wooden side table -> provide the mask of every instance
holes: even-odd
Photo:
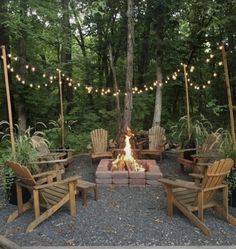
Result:
[[[94,197],[97,202],[98,196],[97,189],[97,185],[94,183],[89,182],[84,180],[78,180],[77,183],[76,187],[77,187],[78,192],[81,192],[82,196],[82,201],[84,206],[87,206],[87,192],[92,191],[94,192]]]

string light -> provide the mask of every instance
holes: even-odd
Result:
[[[145,86],[141,89],[135,87],[131,90],[133,94],[138,94],[149,91],[154,91],[156,86],[162,87],[163,86],[162,82],[156,81],[154,81],[154,82],[143,85]],[[122,90],[118,89],[117,92],[112,93],[112,90],[108,88],[103,88],[100,90],[96,88],[95,90],[92,86],[85,86],[85,89],[90,93],[93,91],[102,95],[106,95],[110,94],[116,96],[120,94]],[[179,75],[177,74],[181,72],[181,68],[177,68],[173,73],[166,76],[163,80],[163,81],[166,85],[170,80],[177,80],[178,76]],[[70,86],[70,87],[74,85],[74,90],[77,90],[77,87],[80,87],[80,83],[76,82],[74,82],[72,78],[68,77],[63,73],[62,72],[62,77],[68,82],[68,86]],[[192,83],[190,79],[188,77],[188,81],[190,84],[190,86],[194,86],[194,90],[195,89],[199,90],[200,88],[199,86]],[[36,68],[27,64],[25,66],[26,69],[30,69],[32,72],[36,72]],[[210,56],[206,60],[207,64],[208,63],[215,57],[217,57],[212,53],[208,55]],[[53,80],[55,80],[59,77],[55,76],[51,75],[52,76],[48,76],[50,83],[53,83]],[[17,73],[16,78],[16,79],[23,84],[23,81],[24,83],[26,82],[21,79],[23,78],[18,74]],[[189,72],[186,72],[186,76],[190,72],[191,73],[195,71],[195,66],[192,65],[189,70]],[[14,57],[10,54],[8,54],[8,58],[13,58],[16,62],[18,59],[18,57]],[[9,65],[6,67],[12,72],[15,70]],[[219,66],[222,66],[224,62],[220,61],[216,64]],[[43,73],[42,76],[44,78],[48,77],[46,73]],[[217,72],[213,72],[213,77],[217,77]],[[183,63],[180,63],[181,66],[183,66],[187,67],[187,65]],[[201,88],[206,88],[206,83],[204,84],[203,84]],[[43,85],[48,88],[48,86],[47,82]],[[208,80],[207,85],[211,84],[211,81]],[[219,49],[223,49],[223,46],[220,46]],[[127,93],[123,92],[124,95],[127,95]],[[29,87],[33,87],[32,83]],[[61,70],[57,68],[57,71]],[[62,82],[58,83],[62,85]],[[211,49],[208,50],[211,51]]]
[[[195,67],[193,66],[191,66],[190,71],[190,72],[194,72]]]

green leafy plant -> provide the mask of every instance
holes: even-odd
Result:
[[[5,145],[0,147],[1,151],[0,160],[0,177],[1,175],[0,186],[2,187],[4,195],[4,198],[1,198],[0,204],[4,204],[5,201],[9,199],[10,195],[10,190],[12,185],[14,181],[14,175],[13,171],[9,167],[5,165],[5,162],[11,158],[11,150],[8,142],[3,142],[4,144]]]
[[[236,148],[234,144],[233,145],[232,137],[229,131],[225,131],[223,135],[224,135],[224,138],[222,144],[222,151],[225,158],[231,158],[234,162],[236,165]]]
[[[28,167],[30,171],[34,173],[38,171],[37,165],[31,163],[37,160],[38,152],[34,147],[31,139],[32,135],[43,135],[43,133],[38,131],[34,131],[33,127],[29,127],[23,134],[15,137],[15,156],[13,156],[11,149],[9,138],[9,129],[6,128],[4,132],[3,131],[2,142],[5,146],[1,146],[0,167],[1,179],[2,180],[1,185],[3,186],[5,197],[8,200],[10,196],[10,190],[12,185],[15,181],[15,177],[13,171],[4,163],[8,160],[13,160],[22,165]],[[8,124],[6,121],[0,124]],[[14,126],[17,128],[19,126]]]
[[[194,118],[194,117],[190,119],[190,140],[188,134],[188,129],[187,116],[184,116],[180,118],[177,124],[171,127],[172,132],[171,135],[174,140],[179,144],[181,148],[183,148],[200,145],[204,141],[212,127],[211,123],[202,115],[198,118]]]
[[[31,137],[27,135],[22,135],[16,138],[16,157],[15,159],[18,163],[28,167],[31,171],[35,171],[35,168],[33,164],[30,164],[35,161],[36,161],[38,154],[37,150],[36,150],[32,144],[31,139]]]
[[[50,146],[56,148],[60,148],[61,146],[61,119],[56,120],[58,121],[50,120],[49,123],[49,128],[45,129],[44,131],[48,140],[49,142],[50,140]],[[65,139],[66,147],[70,147],[71,146],[69,142],[68,141],[68,136],[70,136],[72,132],[72,128],[77,121],[76,121],[68,120],[70,121],[65,121],[64,127],[65,129]]]
[[[236,146],[233,144],[232,137],[229,131],[225,131],[224,133],[224,137],[222,145],[222,152],[224,156],[224,158],[231,158],[234,162],[235,165],[236,163]],[[229,189],[228,188],[229,194],[229,200],[231,203],[232,199],[232,193],[236,188],[236,171],[234,167],[227,178],[228,185]]]
[[[227,178],[228,186],[228,191],[229,201],[231,204],[232,200],[232,193],[236,188],[236,172],[235,170],[231,172]]]

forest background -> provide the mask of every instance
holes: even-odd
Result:
[[[177,0],[86,0],[54,0],[50,1],[24,0],[2,0],[0,7],[0,44],[7,47],[13,117],[19,133],[23,132],[30,126],[45,132],[53,147],[60,147],[60,106],[57,67],[62,71],[62,81],[66,134],[65,141],[66,145],[79,151],[85,151],[90,139],[90,131],[96,128],[107,128],[110,138],[115,138],[121,128],[129,123],[135,132],[151,128],[153,124],[159,124],[165,128],[170,140],[173,128],[186,113],[185,87],[182,62],[187,65],[190,103],[190,115],[192,119],[199,120],[207,119],[212,125],[211,129],[223,128],[229,129],[228,107],[221,51],[219,47],[223,41],[226,47],[232,96],[236,97],[236,0]],[[0,120],[8,120],[3,70],[0,70]],[[7,126],[3,123],[1,127],[2,136],[4,136]],[[5,146],[3,141],[0,146]]]

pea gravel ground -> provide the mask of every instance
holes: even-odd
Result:
[[[216,218],[210,210],[205,213],[205,223],[211,230],[213,235],[213,239],[208,239],[200,230],[190,223],[191,222],[176,209],[172,219],[167,216],[166,211],[166,200],[164,192],[161,186],[143,188],[131,187],[99,188],[99,199],[97,202],[93,200],[92,192],[88,197],[88,208],[83,207],[81,203],[81,197],[77,197],[77,209],[78,213],[76,218],[72,218],[69,214],[68,209],[65,207],[44,222],[32,232],[27,234],[25,232],[27,225],[32,220],[33,214],[32,210],[27,212],[15,221],[9,224],[5,223],[8,215],[15,210],[16,206],[8,204],[0,210],[0,234],[5,236],[19,245],[28,247],[35,246],[124,246],[133,245],[152,246],[156,245],[163,246],[175,246],[228,245],[236,245],[236,229],[224,221]],[[92,164],[88,155],[79,155],[71,166],[66,175],[72,175],[77,174],[82,175],[85,180],[94,181],[96,167],[97,163]],[[176,164],[174,155],[170,153],[164,161],[160,164],[161,170],[164,176],[176,176],[186,178],[180,171],[179,165]],[[230,212],[236,216],[236,208],[231,208]]]

